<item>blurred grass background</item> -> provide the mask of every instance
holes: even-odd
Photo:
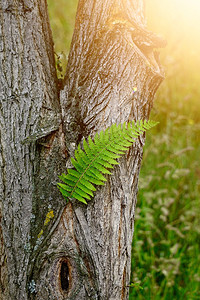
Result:
[[[200,36],[199,32],[200,24],[200,7],[197,0],[186,1],[174,0],[146,0],[146,11],[149,29],[165,36],[168,43],[167,47],[161,51],[161,61],[166,73],[166,78],[157,93],[153,110],[150,118],[156,120],[161,123],[147,135],[142,167],[140,175],[139,190],[135,221],[135,230],[132,248],[132,262],[131,281],[135,287],[130,288],[130,299],[170,299],[200,299],[200,150]],[[59,76],[63,76],[69,50],[71,38],[73,31],[75,14],[77,6],[77,0],[62,0],[56,1],[48,0],[50,19],[52,27],[58,64],[62,64],[64,70],[59,72]]]

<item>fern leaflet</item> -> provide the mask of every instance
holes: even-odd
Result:
[[[146,121],[137,121],[135,124],[134,121],[117,125],[115,124],[108,128],[106,130],[96,134],[93,139],[89,136],[87,141],[83,139],[83,150],[81,149],[80,144],[74,154],[75,158],[71,158],[72,165],[74,166],[74,169],[67,169],[67,175],[63,174],[59,177],[64,183],[58,183],[58,187],[63,196],[67,199],[70,198],[74,198],[86,204],[87,204],[86,200],[90,200],[94,196],[93,193],[96,189],[94,185],[104,185],[106,179],[102,174],[112,174],[108,169],[112,169],[114,165],[119,164],[117,160],[119,158],[129,149],[140,135],[147,130],[157,125],[157,122],[144,120]]]

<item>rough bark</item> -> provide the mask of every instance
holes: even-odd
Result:
[[[134,216],[144,137],[140,138],[124,159],[120,159],[120,164],[115,170],[105,186],[98,189],[93,200],[86,206],[73,200],[66,205],[56,187],[57,176],[70,164],[69,159],[78,142],[115,122],[123,122],[129,120],[148,119],[155,93],[163,77],[154,49],[162,46],[162,40],[146,30],[143,12],[143,2],[127,0],[80,0],[67,70],[60,97],[57,83],[51,36],[47,13],[46,1],[27,0],[21,1],[0,0],[0,162],[1,229],[0,234],[1,252],[0,275],[1,299],[115,299],[128,299],[128,288],[130,272],[131,246],[134,224]]]
[[[0,0],[0,145],[1,149],[0,154],[1,167],[0,174],[1,224],[3,233],[1,237],[1,299],[27,299],[27,288],[29,283],[31,260],[36,254],[34,250],[38,234],[42,227],[49,204],[58,216],[60,203],[57,210],[57,202],[63,203],[54,185],[57,179],[56,168],[60,173],[61,151],[55,151],[58,146],[48,148],[48,144],[54,144],[62,136],[58,134],[61,126],[60,107],[58,96],[57,84],[52,41],[47,12],[46,1],[24,1]]]

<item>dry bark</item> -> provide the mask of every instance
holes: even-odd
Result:
[[[0,268],[0,299],[105,299],[128,299],[128,287],[130,274],[131,248],[139,173],[145,136],[141,137],[124,159],[120,159],[120,165],[116,168],[104,187],[98,188],[94,198],[87,206],[72,200],[66,205],[56,186],[58,175],[70,165],[69,160],[76,146],[82,139],[112,124],[129,120],[148,119],[153,102],[154,95],[163,78],[163,74],[154,48],[163,46],[163,41],[146,29],[143,13],[143,2],[139,0],[80,0],[66,74],[61,92],[57,81],[51,33],[47,12],[46,1],[26,0],[17,1],[7,0],[0,0],[0,167],[0,221],[0,251],[1,255]]]

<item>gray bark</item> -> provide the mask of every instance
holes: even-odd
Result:
[[[45,216],[48,210],[50,204],[58,216],[60,205],[56,202],[63,203],[62,198],[57,192],[55,185],[57,178],[57,170],[62,161],[61,151],[56,151],[56,141],[61,138],[61,119],[52,42],[47,13],[46,1],[41,1],[39,5],[37,1],[10,1],[0,0],[0,145],[1,149],[0,154],[1,167],[0,174],[1,224],[2,228],[1,243],[1,299],[27,299],[27,287],[29,283],[31,261],[36,254],[34,250],[37,239],[37,235],[41,230]],[[51,148],[46,147],[50,144]],[[58,147],[61,148],[61,142]]]
[[[129,120],[148,119],[155,93],[163,78],[162,70],[153,49],[162,46],[162,40],[148,31],[145,26],[142,1],[118,0],[80,0],[65,79],[60,94],[56,75],[52,41],[47,12],[46,1],[26,0],[20,1],[0,0],[0,172],[0,247],[0,299],[114,299],[128,299],[128,287],[130,274],[131,246],[134,224],[134,216],[144,137],[141,137],[124,159],[120,159],[120,164],[115,170],[105,186],[98,189],[94,197],[87,206],[72,200],[66,205],[56,186],[57,178],[70,164],[69,159],[75,147],[82,139],[112,124]]]

